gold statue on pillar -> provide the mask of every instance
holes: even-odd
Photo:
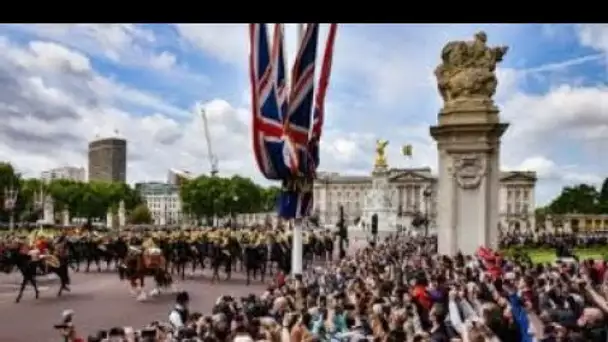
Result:
[[[376,148],[375,165],[374,163],[375,168],[384,168],[388,167],[388,166],[385,153],[386,148],[389,142],[388,140],[378,139],[376,142]]]

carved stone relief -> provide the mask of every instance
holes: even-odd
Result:
[[[480,184],[487,171],[486,159],[481,154],[466,154],[462,155],[457,155],[453,157],[453,166],[452,171],[456,181],[462,189],[476,189]]]

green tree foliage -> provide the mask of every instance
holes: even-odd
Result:
[[[59,213],[64,209],[69,209],[71,216],[86,218],[90,220],[97,218],[104,219],[108,210],[117,211],[120,201],[125,201],[125,208],[128,213],[143,202],[138,193],[127,184],[121,183],[91,182],[87,183],[61,179],[44,184],[41,180],[32,178],[24,179],[16,172],[10,163],[0,163],[0,217],[0,221],[6,222],[10,214],[4,205],[6,189],[12,188],[18,192],[17,202],[14,211],[16,219],[20,221],[32,222],[41,217],[43,211],[41,193],[52,198],[55,212]]]
[[[151,212],[145,204],[139,204],[130,214],[127,221],[131,224],[153,224],[153,218]]]
[[[587,184],[581,184],[574,186],[564,187],[559,195],[551,202],[547,208],[548,213],[556,214],[580,213],[585,214],[595,214],[606,213],[604,210],[606,203],[601,200],[601,192],[598,192],[595,187]]]
[[[608,177],[603,181],[599,194],[599,202],[600,210],[602,214],[608,214]]]
[[[277,202],[280,192],[280,187],[270,186],[270,187],[262,189],[262,211],[275,211],[277,206]]]
[[[124,183],[94,182],[80,182],[62,179],[44,183],[37,179],[23,179],[14,169],[10,163],[0,163],[0,221],[7,222],[10,214],[4,207],[5,189],[14,188],[19,194],[14,213],[17,220],[33,222],[41,217],[43,211],[40,193],[52,197],[55,212],[58,213],[65,209],[69,209],[71,217],[87,218],[90,222],[94,219],[105,219],[108,211],[117,212],[120,202],[124,200],[126,212],[132,219],[136,216],[139,221],[150,222],[146,216],[142,214],[143,201],[137,190]],[[202,175],[194,179],[184,181],[180,188],[183,210],[199,220],[222,216],[275,210],[280,187],[262,187],[254,183],[251,179],[239,176],[223,177]]]
[[[183,183],[180,189],[180,195],[184,211],[196,218],[200,220],[207,220],[207,222],[215,216],[235,215],[241,213],[247,213],[273,210],[275,207],[276,199],[278,195],[279,189],[274,187],[264,188],[254,183],[251,179],[238,176],[227,178],[215,176],[201,175],[201,176]]]
[[[7,190],[14,190],[18,195],[20,191],[20,175],[14,170],[13,166],[9,163],[0,162],[0,221],[8,222],[10,214],[10,211],[6,208],[5,204],[6,196],[8,192]],[[16,206],[14,210],[17,215],[19,212],[20,203],[17,196],[17,200]]]

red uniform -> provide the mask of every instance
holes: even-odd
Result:
[[[412,298],[414,298],[419,304],[425,308],[425,309],[430,310],[433,304],[433,302],[425,286],[421,285],[416,285],[412,290]]]
[[[35,246],[40,252],[40,253],[44,254],[48,249],[48,244],[46,240],[40,239],[36,241]]]

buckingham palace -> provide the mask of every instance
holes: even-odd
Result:
[[[364,215],[366,204],[372,191],[373,175],[348,175],[337,173],[322,172],[318,174],[314,186],[314,213],[319,219],[321,225],[332,225],[339,221],[339,206],[343,206],[345,217],[349,225],[357,224]],[[389,168],[388,173],[388,187],[391,200],[387,202],[391,210],[397,212],[399,224],[406,227],[410,225],[416,215],[428,215],[431,229],[435,226],[437,178],[429,167],[423,168]],[[534,218],[536,173],[531,171],[502,171],[500,177],[500,228],[509,230],[514,229],[530,229],[535,226]]]

